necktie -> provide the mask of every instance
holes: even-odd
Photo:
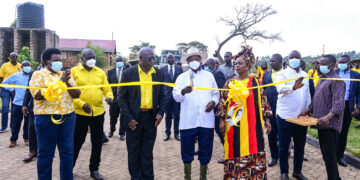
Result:
[[[121,77],[121,69],[119,67],[117,75],[118,81],[118,83],[120,83]]]
[[[173,66],[171,64],[170,69],[170,73],[169,71],[170,75],[170,79],[173,80]]]

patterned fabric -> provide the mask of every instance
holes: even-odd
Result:
[[[258,78],[261,85],[263,81],[263,75],[269,70],[266,70],[268,69],[264,70],[260,67],[258,67],[256,71],[258,75]]]
[[[34,98],[34,108],[33,110],[35,115],[46,114],[62,114],[60,115],[68,114],[74,111],[73,99],[72,98],[69,94],[68,91],[64,92],[64,96],[60,103],[58,107],[57,108],[58,102],[52,102],[45,100],[35,100]],[[60,80],[60,78],[63,72],[53,73],[52,73],[46,68],[43,69],[38,71],[34,72],[30,81],[29,84],[30,87],[40,87],[44,88],[46,87],[45,82],[47,81],[51,82],[56,80]],[[39,90],[35,89],[31,89],[30,91],[33,97],[34,97]],[[73,78],[70,78],[69,83],[74,86],[76,86],[76,84]]]
[[[248,179],[255,180],[265,180],[267,179],[266,168],[266,159],[265,152],[261,152],[243,157],[239,157],[234,159],[225,160],[224,171],[225,172],[224,176],[224,180],[250,180]]]
[[[246,102],[243,106],[242,109],[237,112],[237,117],[241,120],[238,121],[236,126],[234,126],[234,122],[230,119],[233,114],[229,113],[229,109],[232,109],[236,104],[231,100],[227,102],[228,96],[229,91],[223,91],[219,102],[217,115],[221,118],[226,120],[225,123],[225,135],[224,139],[225,141],[224,145],[225,159],[232,159],[246,156],[260,152],[264,151],[263,126],[263,117],[268,120],[272,114],[270,106],[267,102],[265,92],[261,89],[251,89],[247,98],[246,97]],[[258,86],[257,78],[253,77],[249,78],[241,81],[247,83],[247,87],[251,87]],[[229,79],[223,88],[228,88],[229,83],[234,80],[240,81],[237,76]]]

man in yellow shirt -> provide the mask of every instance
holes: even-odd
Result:
[[[21,64],[17,62],[18,57],[17,53],[13,52],[11,53],[10,54],[10,61],[6,63],[3,64],[0,69],[0,83],[1,83],[13,74],[17,73],[22,71]],[[2,125],[0,130],[0,134],[6,131],[8,124],[8,119],[9,107],[10,99],[13,99],[13,92],[7,89],[1,87],[1,91],[0,95],[2,99]]]
[[[352,62],[352,64],[353,68],[351,70],[355,71],[359,73],[360,73],[360,59],[354,59]]]
[[[316,87],[316,86],[319,81],[318,77],[319,79],[318,70],[319,66],[319,62],[320,61],[316,60],[312,62],[312,69],[308,71],[308,75],[311,77],[315,78],[314,81],[314,87]]]
[[[123,86],[119,88],[118,96],[119,104],[127,124],[126,133],[126,140],[128,155],[128,166],[131,179],[154,179],[153,162],[153,149],[156,138],[157,128],[161,121],[165,110],[165,99],[162,85],[142,85],[138,86]],[[143,82],[148,81],[159,82],[163,82],[163,75],[161,71],[153,66],[155,60],[154,51],[147,47],[141,49],[139,53],[139,65],[132,66],[123,72],[121,80],[121,83],[132,82]]]
[[[100,88],[96,88],[82,89],[80,97],[78,99],[74,99],[74,104],[76,116],[76,123],[74,137],[74,167],[82,145],[85,141],[89,125],[91,132],[91,141],[92,145],[90,163],[89,170],[90,168],[90,176],[97,180],[99,179],[103,179],[102,175],[98,171],[100,162],[102,146],[103,128],[105,111],[103,103],[103,96],[105,96],[107,104],[112,104],[113,98],[113,94],[110,87],[104,87]],[[104,71],[96,66],[95,53],[90,49],[85,49],[82,51],[81,64],[71,69],[71,75],[74,79],[77,85],[80,86],[97,85],[108,84],[107,77]]]

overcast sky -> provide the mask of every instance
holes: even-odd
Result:
[[[98,0],[94,1],[86,0],[33,0],[32,2],[43,4],[45,9],[45,27],[54,31],[62,38],[103,39],[111,40],[113,31],[117,45],[117,49],[122,55],[129,56],[129,46],[139,44],[141,40],[156,45],[156,54],[160,53],[161,49],[175,49],[177,43],[182,42],[199,41],[208,46],[210,56],[217,47],[216,36],[221,40],[228,35],[230,28],[217,21],[221,17],[234,16],[234,8],[244,5],[246,1],[234,0],[123,0]],[[325,53],[334,53],[353,50],[360,51],[360,25],[359,0],[303,0],[299,1],[291,0],[254,0],[250,2],[256,2],[272,6],[278,13],[255,27],[272,33],[280,32],[284,41],[271,42],[247,42],[253,49],[256,56],[270,55],[274,53],[279,53],[286,57],[291,50],[298,49],[303,56],[321,54],[325,43]],[[0,0],[0,27],[8,27],[15,18],[16,4],[26,2],[18,0]],[[222,50],[221,55],[226,51],[238,52],[243,41],[241,38],[237,38],[230,41]]]

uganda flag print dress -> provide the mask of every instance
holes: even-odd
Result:
[[[233,109],[238,104],[227,98],[230,91],[222,91],[217,114],[220,118],[225,120],[224,151],[225,164],[224,167],[224,179],[238,180],[247,179],[267,179],[266,172],[266,164],[264,143],[263,130],[264,121],[263,118],[264,115],[266,119],[272,115],[270,107],[266,101],[266,97],[263,90],[259,88],[248,89],[244,96],[245,100],[242,104],[241,108],[236,111]],[[255,77],[251,76],[248,78],[240,81],[237,76],[228,80],[223,88],[227,89],[230,82],[234,81],[238,81],[245,87],[254,87],[259,85],[258,81]],[[231,117],[236,117],[236,120],[235,120]]]

